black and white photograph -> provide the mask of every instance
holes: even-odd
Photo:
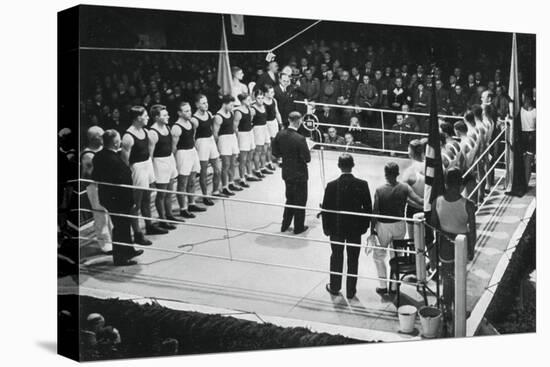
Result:
[[[423,27],[364,21],[337,21],[303,16],[279,17],[261,14],[186,11],[184,2],[175,10],[89,5],[79,5],[57,12],[57,103],[57,350],[60,355],[79,361],[88,361],[297,348],[362,344],[367,356],[377,343],[428,341],[537,332],[536,255],[537,153],[537,33],[433,27],[428,16]]]

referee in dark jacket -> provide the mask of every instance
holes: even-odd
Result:
[[[322,205],[323,209],[338,211],[342,211],[372,214],[371,197],[367,181],[353,177],[352,170],[354,163],[353,157],[349,154],[345,153],[339,157],[338,166],[342,173],[339,178],[328,183],[325,192]],[[330,237],[331,242],[344,242],[352,244],[361,244],[361,236],[368,230],[370,223],[370,217],[349,215],[323,212],[322,219],[324,234]],[[347,246],[339,244],[331,243],[330,271],[339,273],[343,272],[344,248],[346,246],[347,259],[346,297],[351,300],[356,294],[357,275],[358,271],[358,261],[360,253],[360,246]],[[326,290],[333,295],[338,295],[341,287],[342,275],[330,274],[330,283],[326,285]]]
[[[305,137],[300,134],[298,130],[302,122],[302,115],[298,112],[291,112],[288,117],[289,125],[286,129],[279,131],[272,143],[272,154],[277,158],[282,157],[282,177],[285,182],[286,190],[286,205],[305,206],[307,202],[308,190],[308,169],[307,165],[311,160],[310,152]],[[286,207],[284,211],[281,232],[286,232],[290,226],[294,217],[294,233],[299,234],[306,231],[308,227],[304,225],[305,219],[305,210]]]
[[[112,234],[113,246],[113,260],[115,266],[123,266],[134,265],[137,263],[131,259],[142,254],[144,250],[136,250],[131,246],[114,244],[117,242],[129,244],[132,243],[131,228],[131,218],[116,215],[115,213],[129,215],[134,204],[132,189],[107,185],[95,184],[90,184],[96,187],[91,192],[90,199],[93,210],[101,210],[113,213],[110,217],[113,224]],[[119,133],[115,130],[106,130],[103,136],[104,146],[102,150],[96,153],[93,159],[93,171],[91,177],[94,181],[126,185],[132,185],[132,176],[130,168],[125,163],[117,153],[120,147],[121,139]]]

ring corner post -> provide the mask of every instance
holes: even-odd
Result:
[[[422,283],[426,283],[426,258],[425,251],[426,247],[425,242],[425,229],[423,219],[424,221],[424,212],[413,214],[413,218],[418,221],[414,221],[414,233],[413,237],[415,246],[415,249],[417,254],[415,264],[416,262],[416,273],[418,282]]]
[[[466,337],[466,282],[467,278],[466,276],[467,272],[466,267],[468,261],[467,256],[467,239],[465,235],[458,235],[455,240],[455,244],[454,248],[455,254],[455,291],[454,298],[455,302],[454,313],[454,337]]]

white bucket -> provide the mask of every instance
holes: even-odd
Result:
[[[405,333],[411,333],[414,331],[415,319],[416,321],[417,308],[411,305],[405,305],[399,307],[397,311],[399,320],[400,328],[400,332]]]
[[[426,338],[435,338],[439,336],[441,326],[442,312],[437,308],[429,306],[424,306],[419,311],[419,315],[421,323],[422,329],[422,336]]]

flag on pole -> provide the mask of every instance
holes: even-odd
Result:
[[[510,114],[508,130],[506,134],[507,164],[507,176],[506,187],[507,193],[512,195],[521,196],[525,193],[527,184],[525,180],[523,154],[524,153],[520,138],[521,130],[520,105],[521,97],[519,91],[518,68],[516,34],[513,33],[512,41],[511,64],[510,70],[509,89],[508,91],[510,99]]]
[[[222,30],[220,52],[219,57],[218,68],[217,83],[220,87],[223,95],[231,94],[232,90],[232,79],[230,63],[228,49],[225,26],[224,18],[222,14]]]
[[[243,15],[239,15],[231,14],[230,17],[231,20],[232,34],[237,35],[243,35],[245,34],[244,21],[244,17]]]
[[[432,82],[431,93],[432,93],[430,114],[429,119],[429,131],[428,142],[426,147],[425,174],[424,205],[424,211],[428,218],[428,213],[432,211],[431,204],[435,198],[444,193],[444,182],[441,153],[438,114],[436,99],[435,78],[436,77],[432,76]]]

